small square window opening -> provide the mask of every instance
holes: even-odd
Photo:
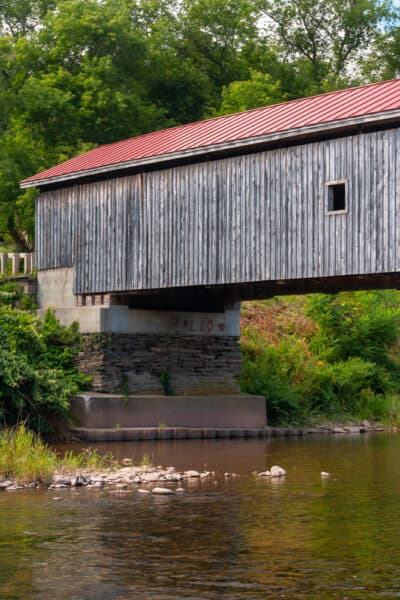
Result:
[[[328,212],[346,211],[346,186],[345,182],[340,182],[336,183],[328,184]]]

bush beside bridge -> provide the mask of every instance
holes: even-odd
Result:
[[[67,328],[60,325],[52,311],[48,311],[43,322],[34,314],[32,304],[28,297],[24,296],[17,285],[5,283],[0,289],[0,419],[3,425],[11,425],[17,422],[25,421],[35,430],[45,430],[51,421],[68,419],[69,398],[88,383],[88,378],[78,373],[74,363],[80,344],[80,337],[77,324]]]
[[[325,421],[342,421],[366,419],[396,424],[400,421],[400,293],[396,291],[375,291],[326,295],[296,296],[244,304],[242,316],[242,337],[243,369],[241,379],[242,391],[259,394],[266,396],[270,423],[295,425]]]

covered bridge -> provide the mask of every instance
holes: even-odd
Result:
[[[167,373],[171,386],[180,393],[231,392],[237,390],[235,379],[241,366],[237,346],[240,300],[282,293],[398,286],[400,267],[400,80],[393,80],[283,103],[159,131],[97,148],[22,181],[22,187],[39,187],[36,209],[36,254],[40,309],[53,306],[65,324],[78,318],[83,332],[108,335],[107,349],[89,345],[81,364],[95,376],[94,388],[104,392],[116,392],[124,381],[131,392],[153,392],[160,387],[160,374]]]

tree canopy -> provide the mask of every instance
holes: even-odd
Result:
[[[400,30],[394,6],[383,0],[172,0],[10,0],[0,4],[0,234],[4,244],[24,247],[33,243],[33,191],[22,193],[18,185],[21,179],[99,144],[112,142],[152,130],[320,92],[392,77],[400,67]]]

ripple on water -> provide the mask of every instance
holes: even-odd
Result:
[[[182,496],[156,498],[133,493],[118,497],[93,491],[74,494],[62,491],[63,502],[54,502],[49,494],[35,491],[11,495],[0,493],[0,598],[12,600],[124,600],[138,597],[142,600],[228,598],[234,600],[276,598],[331,600],[341,598],[368,600],[400,596],[400,537],[396,529],[400,518],[400,435],[380,434],[367,437],[273,440],[216,440],[148,444],[144,450],[159,464],[175,464],[177,468],[214,469],[219,473],[218,484],[202,483]],[[250,474],[255,470],[265,470],[274,464],[283,465],[288,474],[283,482],[258,481]],[[241,478],[225,480],[226,471],[239,473]],[[321,481],[321,470],[334,474],[329,480]],[[126,456],[134,454],[133,449],[122,449]]]

